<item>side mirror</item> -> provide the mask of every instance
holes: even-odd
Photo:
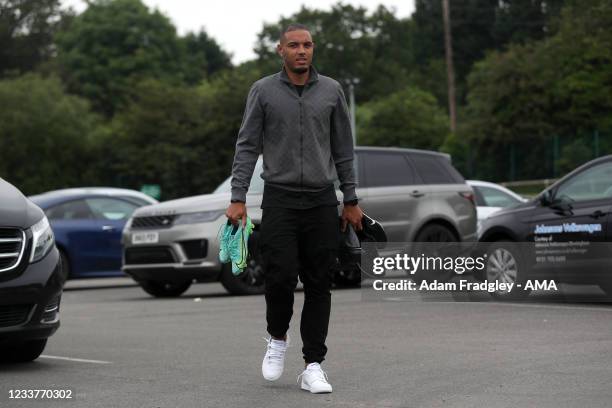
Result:
[[[552,209],[563,212],[572,212],[573,204],[573,200],[569,197],[565,195],[562,195],[558,197],[555,197],[549,205],[551,209]]]
[[[540,204],[544,207],[550,206],[552,203],[553,199],[552,197],[553,195],[551,190],[548,190],[544,192],[538,197],[539,199]]]

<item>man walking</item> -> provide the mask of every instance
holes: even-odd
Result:
[[[362,212],[358,205],[353,167],[354,150],[347,105],[341,86],[337,81],[319,74],[311,64],[315,45],[307,27],[300,24],[292,24],[282,31],[277,50],[283,61],[283,68],[279,73],[260,79],[251,87],[237,141],[232,173],[232,198],[226,214],[233,224],[246,220],[246,195],[258,156],[263,153],[264,194],[261,206],[263,210],[260,235],[262,261],[265,272],[265,290],[267,329],[270,336],[261,372],[266,380],[275,381],[283,372],[285,352],[288,344],[287,332],[293,312],[294,292],[299,277],[303,284],[305,297],[300,326],[306,368],[301,375],[301,388],[316,393],[328,393],[333,391],[320,365],[327,352],[326,342],[331,306],[330,271],[336,258],[340,231],[349,223],[357,230],[361,229]],[[344,203],[341,227],[339,223],[334,183],[337,174]]]

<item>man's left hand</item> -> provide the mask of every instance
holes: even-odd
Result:
[[[342,213],[342,224],[341,228],[342,232],[344,232],[348,223],[350,223],[356,231],[362,231],[362,223],[363,213],[358,205],[344,205]]]

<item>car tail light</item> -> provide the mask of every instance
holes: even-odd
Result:
[[[459,195],[466,199],[472,203],[472,205],[476,206],[475,201],[475,197],[473,193],[471,192],[459,192]]]

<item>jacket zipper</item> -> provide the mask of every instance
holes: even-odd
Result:
[[[302,98],[304,93],[306,89],[306,85],[302,90],[301,96],[298,92],[299,102],[299,106],[300,130],[299,128],[300,134],[300,165],[301,169],[300,180],[300,207],[303,207],[303,107]]]

